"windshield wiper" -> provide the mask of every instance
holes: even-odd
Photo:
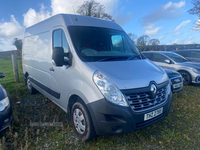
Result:
[[[134,55],[136,56],[132,56],[127,59],[127,61],[137,57],[141,55]],[[140,57],[139,57],[140,59],[142,58]]]
[[[99,60],[95,62],[97,62],[106,61],[114,59],[124,58],[122,57],[116,56],[110,56],[112,57],[107,57]],[[124,57],[126,59],[128,57]]]

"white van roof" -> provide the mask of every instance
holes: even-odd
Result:
[[[123,30],[119,25],[114,22],[106,20],[104,20],[92,17],[79,15],[67,14],[58,14],[36,24],[32,26],[27,28],[25,34],[25,36],[29,36],[29,35],[41,33],[47,31],[51,28],[58,26],[67,26],[65,27],[72,26],[85,26],[98,27],[115,29],[124,31]]]

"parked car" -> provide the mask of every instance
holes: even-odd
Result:
[[[11,105],[8,94],[7,93],[5,89],[0,85],[0,132],[2,132],[4,130],[11,124],[12,120],[12,112]],[[6,75],[2,72],[0,72],[0,78],[4,78],[5,76]]]
[[[181,91],[183,88],[183,82],[181,74],[176,71],[175,71],[168,69],[164,69],[164,70],[167,74],[170,80],[171,85],[171,89],[173,93]]]
[[[181,91],[183,88],[183,80],[181,74],[176,71],[164,68],[163,68],[164,70],[167,74],[170,80],[171,85],[171,89],[173,93]],[[142,53],[140,54],[144,57],[142,58],[146,58]]]
[[[164,68],[165,68],[177,71],[182,75],[184,85],[190,84],[193,83],[200,83],[200,63],[190,62],[185,58],[180,55],[173,52],[159,51],[149,51],[147,52],[142,52],[143,55],[147,58],[152,61],[156,64]]]
[[[189,49],[185,50],[180,50],[172,51],[184,57],[188,60],[190,61],[199,62],[200,64],[200,50],[194,49]]]
[[[85,141],[92,139],[96,135],[109,135],[129,133],[147,126],[159,120],[167,115],[170,109],[172,99],[172,95],[170,86],[170,82],[166,73],[159,67],[147,59],[143,59],[137,48],[121,27],[116,23],[91,17],[77,15],[59,14],[34,25],[26,29],[25,34],[22,52],[23,70],[24,78],[30,93],[34,93],[36,90],[40,92],[59,106],[67,113],[69,122],[71,119],[76,133],[79,138]]]

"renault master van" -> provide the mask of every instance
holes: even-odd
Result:
[[[38,91],[56,104],[66,112],[68,116],[67,120],[72,121],[77,136],[82,140],[87,141],[98,135],[115,135],[129,133],[147,126],[159,120],[167,115],[170,109],[172,98],[169,79],[165,72],[161,68],[142,56],[137,48],[119,25],[113,22],[85,16],[63,14],[59,14],[34,25],[26,29],[24,39],[23,49],[22,53],[24,78],[29,92],[32,94]]]

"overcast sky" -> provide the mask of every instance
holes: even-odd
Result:
[[[187,11],[193,7],[191,0],[175,0],[171,1],[167,0],[97,0],[104,5],[108,14],[112,15],[116,23],[122,26],[126,33],[133,33],[138,37],[145,34],[150,36],[150,38],[156,38],[160,40],[162,44],[191,44],[195,43],[200,44],[199,32],[192,31],[192,26],[198,18],[197,16],[190,15]],[[19,38],[23,39],[23,35],[26,27],[28,27],[36,23],[59,13],[65,13],[74,14],[73,6],[76,12],[77,6],[82,4],[84,0],[1,0],[0,11],[0,51],[17,49],[12,44],[14,38]]]

